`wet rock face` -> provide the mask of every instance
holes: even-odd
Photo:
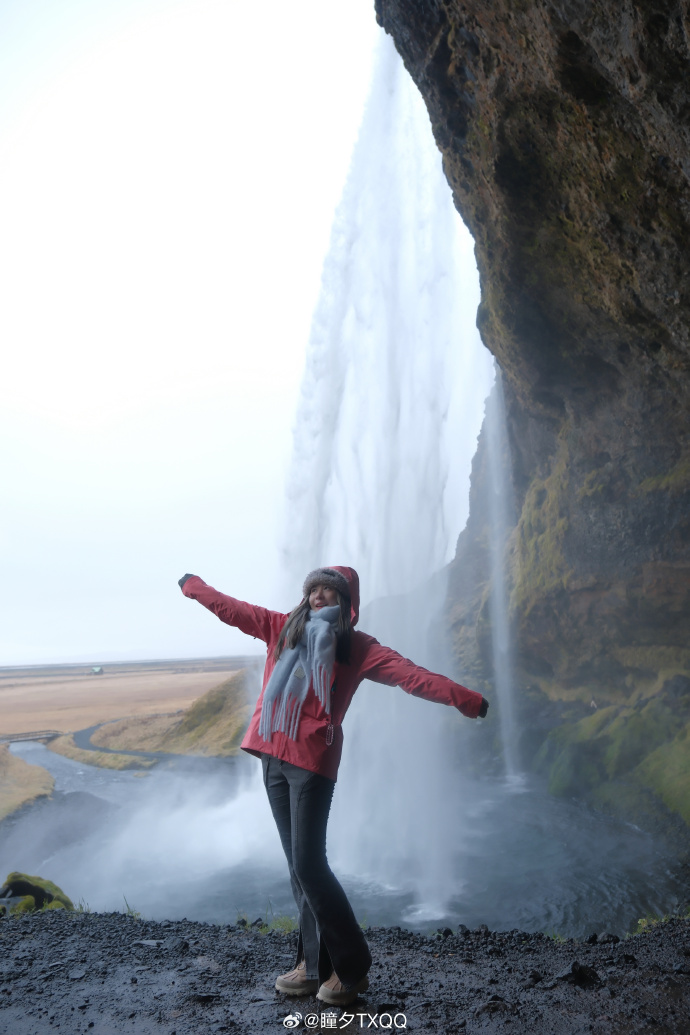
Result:
[[[551,698],[622,704],[658,693],[666,679],[690,673],[687,631],[690,627],[690,268],[690,13],[686,2],[498,0],[453,0],[419,3],[408,0],[376,0],[379,21],[392,36],[426,102],[457,207],[474,235],[483,291],[478,325],[505,373],[518,523],[513,540],[512,607],[517,629],[522,682]],[[466,635],[472,616],[463,602],[455,600]],[[460,662],[466,661],[466,645],[457,644]]]
[[[483,287],[481,330],[528,409],[561,418],[568,407],[579,410],[581,396],[618,394],[635,367],[640,385],[652,378],[663,392],[672,383],[687,392],[688,338],[686,315],[689,229],[687,76],[690,69],[686,5],[600,2],[544,3],[536,0],[423,4],[378,0],[377,16],[393,37],[425,99],[457,205],[475,237]]]

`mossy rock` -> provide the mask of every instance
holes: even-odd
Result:
[[[537,602],[552,594],[567,588],[572,572],[564,556],[563,545],[568,526],[566,500],[568,495],[569,455],[566,434],[560,437],[558,454],[550,474],[544,479],[534,479],[526,495],[516,532],[514,584],[510,608],[526,617]]]
[[[624,711],[607,727],[606,734],[610,742],[605,754],[605,763],[608,776],[614,778],[631,771],[648,755],[673,738],[678,732],[679,723],[677,718],[665,704],[657,699],[653,699],[642,710]]]
[[[684,721],[657,697],[640,708],[613,706],[601,709],[575,723],[563,725],[550,733],[537,756],[536,769],[547,774],[551,792],[558,795],[577,795],[595,790],[599,784],[619,778],[635,771],[647,757],[672,741],[684,727]]]
[[[690,722],[673,741],[662,745],[648,755],[637,768],[636,772],[639,777],[664,803],[671,811],[679,814],[686,824],[690,825]]]
[[[600,784],[605,775],[603,753],[604,743],[596,741],[569,742],[565,744],[549,769],[549,792],[559,797],[580,796]]]
[[[8,875],[3,886],[0,890],[0,899],[8,895],[14,897],[22,896],[22,902],[18,903],[12,908],[11,912],[30,912],[50,908],[62,908],[74,911],[74,905],[67,895],[55,884],[47,879],[18,872],[13,872]]]
[[[37,908],[35,898],[31,895],[26,895],[9,910],[12,915],[20,915],[35,912]]]
[[[690,458],[684,457],[669,470],[643,480],[639,485],[638,492],[643,493],[660,492],[665,491],[676,493],[687,491],[690,486]]]
[[[616,707],[609,707],[595,712],[576,722],[566,723],[549,732],[536,757],[535,770],[548,776],[550,792],[559,796],[581,795],[605,778],[604,756],[610,742],[601,735],[617,711]]]
[[[611,706],[600,709],[576,722],[565,723],[549,733],[536,757],[535,769],[547,776],[550,793],[559,796],[582,797],[597,807],[650,827],[650,820],[660,808],[667,818],[666,825],[675,823],[673,814],[690,827],[690,725],[685,714],[678,714],[674,700],[655,697],[636,706]]]

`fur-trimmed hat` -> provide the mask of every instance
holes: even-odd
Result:
[[[337,591],[349,601],[351,596],[350,587],[345,577],[339,572],[331,568],[319,568],[309,573],[305,580],[303,587],[303,594],[306,599],[314,587],[319,585],[323,585],[331,588]]]

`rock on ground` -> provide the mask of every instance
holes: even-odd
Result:
[[[292,968],[297,936],[236,926],[223,927],[185,921],[146,922],[121,914],[81,914],[59,912],[0,920],[0,1032],[10,1035],[36,1035],[57,1031],[64,1033],[194,1035],[287,1030],[283,1022],[289,1013],[301,1015],[297,1031],[381,1031],[380,1019],[393,1030],[443,1033],[500,1031],[538,1035],[567,1035],[590,1032],[612,1035],[690,1033],[690,920],[676,918],[622,942],[611,936],[594,944],[555,941],[541,934],[457,931],[428,937],[394,928],[371,928],[367,932],[374,959],[368,992],[346,1011],[326,1007],[314,998],[287,998],[274,991],[275,976]],[[305,1027],[310,1016],[316,1015],[316,1026]]]

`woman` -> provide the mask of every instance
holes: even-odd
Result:
[[[288,995],[317,994],[317,998],[332,1005],[347,1005],[368,987],[367,973],[372,962],[368,946],[343,890],[326,860],[326,826],[342,750],[342,721],[358,685],[364,678],[401,688],[418,697],[454,706],[469,718],[485,717],[489,703],[480,695],[445,677],[419,667],[363,632],[355,631],[359,608],[359,579],[353,568],[336,566],[316,569],[305,578],[302,602],[288,615],[254,606],[216,591],[197,576],[185,575],[179,582],[184,595],[200,602],[221,620],[267,643],[267,657],[261,694],[241,747],[262,760],[264,782],[287,861],[301,925],[295,968],[276,980],[276,988]]]

